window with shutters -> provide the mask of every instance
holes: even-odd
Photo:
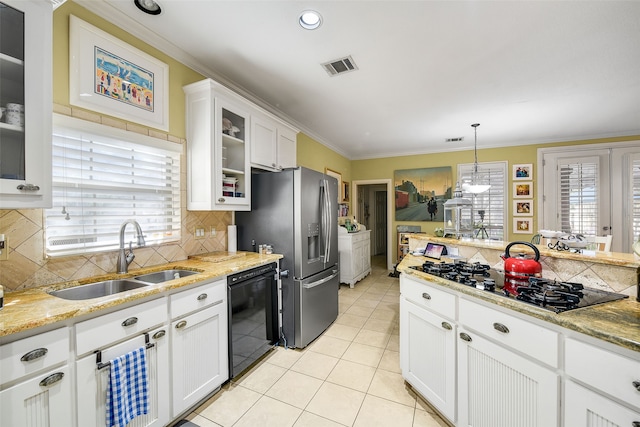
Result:
[[[598,159],[590,160],[584,158],[582,162],[572,161],[562,161],[558,162],[559,188],[558,196],[560,231],[575,234],[598,235],[598,209],[600,196],[598,182]]]
[[[632,242],[640,240],[640,154],[636,154],[632,160],[631,177],[632,184],[630,189],[632,204],[632,212],[631,216],[632,228]]]
[[[507,162],[492,162],[490,163],[478,163],[476,178],[483,184],[488,184],[492,186],[486,191],[475,195],[463,191],[463,197],[472,201],[473,205],[472,214],[476,229],[474,233],[478,238],[486,238],[504,240],[506,236],[507,212],[506,208],[507,194]],[[474,164],[459,164],[457,168],[458,172],[458,179],[460,183],[472,181],[474,172]]]
[[[118,249],[119,245],[119,233],[122,223],[128,219],[134,219],[141,225],[147,245],[179,240],[181,224],[180,211],[180,145],[150,137],[66,117],[55,116],[52,142],[53,172],[53,208],[45,210],[46,224],[46,253],[50,256],[76,254]],[[136,242],[134,227],[126,227],[125,242]]]

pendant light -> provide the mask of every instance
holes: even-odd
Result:
[[[474,168],[473,173],[472,180],[471,184],[467,183],[463,184],[462,188],[467,192],[474,194],[482,193],[488,190],[491,186],[487,184],[478,184],[477,173],[478,166],[477,153],[477,127],[481,124],[477,123],[471,125],[474,129]]]

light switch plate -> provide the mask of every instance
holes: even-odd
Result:
[[[9,247],[8,242],[8,238],[5,237],[5,240],[1,243],[5,245],[4,246],[1,250],[0,248],[1,253],[0,254],[0,261],[8,260]]]
[[[213,238],[214,237],[217,235],[217,231],[215,227],[213,225],[210,229],[210,234]]]
[[[194,234],[195,239],[204,239],[205,237],[205,228],[203,227],[195,227]]]

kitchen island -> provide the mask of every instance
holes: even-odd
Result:
[[[573,426],[592,425],[594,419],[605,420],[613,425],[634,425],[640,418],[640,302],[636,301],[638,260],[625,254],[600,254],[593,256],[554,251],[539,246],[544,275],[565,280],[576,277],[589,279],[585,286],[595,285],[631,294],[630,298],[558,313],[499,294],[483,290],[410,268],[423,265],[426,257],[407,255],[399,265],[401,293],[400,312],[400,356],[402,373],[406,381],[452,424],[462,426]],[[427,242],[442,243],[468,261],[486,263],[495,268],[502,267],[501,254],[506,246],[504,242],[464,241],[416,235],[410,238],[411,250],[425,247]]]

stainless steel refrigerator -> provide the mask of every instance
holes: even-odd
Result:
[[[282,304],[280,342],[287,347],[303,348],[316,338],[338,317],[338,304],[339,276],[337,235],[338,191],[337,179],[319,172],[305,168],[294,168],[276,172],[260,172],[252,174],[252,203],[250,212],[235,212],[235,221],[237,228],[238,250],[255,251],[260,244],[269,244],[273,246],[273,252],[285,255],[281,262],[281,296]]]

